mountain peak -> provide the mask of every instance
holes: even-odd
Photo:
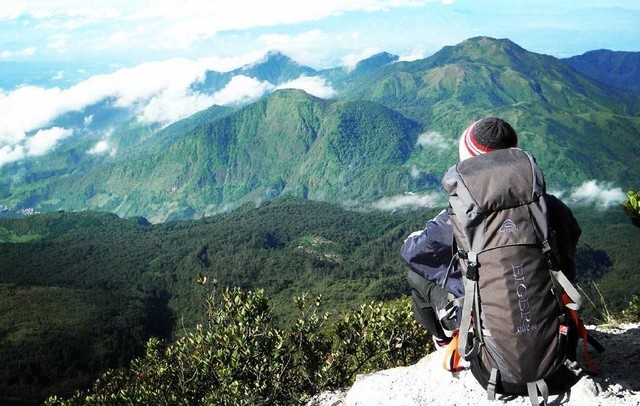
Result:
[[[249,64],[237,69],[234,73],[257,78],[261,80],[265,80],[273,84],[280,84],[297,78],[303,75],[312,76],[317,73],[313,68],[302,65],[277,50],[270,50],[260,59],[253,63]]]
[[[267,52],[264,56],[255,62],[245,66],[241,69],[248,69],[252,67],[257,65],[270,63],[287,64],[291,64],[300,65],[298,62],[292,59],[278,50],[272,49]]]
[[[468,39],[456,45],[445,47],[428,59],[433,61],[440,65],[447,63],[453,63],[465,61],[496,65],[510,65],[514,63],[530,57],[537,54],[531,53],[508,39],[497,39],[483,36]]]
[[[377,69],[381,67],[392,63],[398,61],[399,57],[396,55],[391,54],[387,52],[380,52],[358,62],[355,67],[354,72],[356,71],[363,74],[372,72]]]

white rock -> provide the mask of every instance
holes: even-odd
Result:
[[[470,371],[463,371],[456,377],[444,370],[442,366],[443,353],[439,351],[428,355],[414,365],[396,368],[358,376],[353,386],[345,392],[328,392],[326,402],[308,403],[308,406],[412,406],[435,405],[458,406],[494,406],[508,402],[509,406],[531,406],[528,397],[503,398],[498,395],[496,401],[488,401],[485,391],[477,382]],[[599,372],[598,376],[585,376],[566,394],[549,397],[549,405],[576,406],[640,406],[640,327],[635,323],[599,330],[591,327],[591,331],[607,350],[601,354],[590,351],[591,357]],[[582,359],[580,350],[577,358]]]

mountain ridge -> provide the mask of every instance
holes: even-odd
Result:
[[[214,214],[250,201],[257,202],[285,193],[316,199],[372,203],[376,198],[390,198],[407,192],[438,193],[441,174],[457,160],[455,142],[468,123],[485,115],[499,115],[511,123],[520,135],[520,146],[535,155],[553,189],[567,189],[591,180],[632,188],[640,170],[640,150],[633,134],[640,132],[640,96],[605,85],[579,73],[557,58],[530,52],[507,39],[477,37],[444,48],[427,59],[401,63],[392,55],[383,53],[372,56],[348,77],[346,71],[331,71],[343,80],[343,91],[328,101],[293,90],[279,90],[247,106],[233,109],[209,109],[158,132],[135,127],[113,138],[140,152],[128,160],[103,158],[102,164],[89,171],[89,162],[80,170],[73,170],[73,160],[78,160],[79,152],[70,149],[55,169],[45,170],[34,178],[20,178],[20,167],[0,167],[0,204],[13,209],[56,210],[111,210],[125,216],[143,215],[156,222]],[[285,80],[309,69],[276,52],[245,69]],[[229,147],[240,140],[240,151]],[[194,138],[205,138],[188,148]],[[383,153],[383,146],[388,144],[390,153]]]
[[[214,123],[200,125],[187,133],[164,152],[122,164],[115,164],[110,171],[96,170],[61,188],[56,194],[60,196],[72,196],[79,193],[93,196],[94,210],[112,210],[130,217],[137,214],[136,210],[128,210],[136,196],[149,196],[149,201],[159,201],[172,194],[180,195],[188,212],[169,213],[165,219],[207,215],[226,210],[225,206],[272,198],[284,191],[322,200],[326,199],[326,195],[338,194],[360,173],[368,169],[378,172],[376,166],[384,161],[386,169],[397,167],[396,172],[405,172],[401,167],[418,135],[420,128],[391,110],[375,103],[327,102],[297,90],[281,90],[260,101],[222,118]],[[152,212],[139,213],[157,222],[152,213],[165,212],[158,206],[152,206]],[[389,142],[382,145],[375,135],[376,131],[392,134],[383,138]],[[361,162],[357,170],[345,170],[358,158]],[[409,175],[396,174],[400,182],[408,182]],[[274,165],[280,168],[276,174],[269,171]],[[366,187],[372,194],[375,182]],[[379,173],[375,179],[387,176]],[[256,179],[256,174],[262,174],[261,179]],[[129,179],[126,184],[120,179]],[[182,157],[189,157],[186,163]],[[167,174],[158,177],[159,172]]]
[[[624,89],[635,91],[640,93],[640,53],[636,52],[614,51],[603,49],[587,51],[586,53],[562,59],[562,60],[578,71],[601,82]]]

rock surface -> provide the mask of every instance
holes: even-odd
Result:
[[[463,371],[456,378],[442,368],[442,352],[438,351],[428,355],[414,365],[386,370],[370,374],[358,376],[353,386],[343,391],[329,392],[318,395],[306,406],[415,406],[419,405],[494,406],[498,404],[519,405],[531,405],[528,397],[505,398],[498,395],[494,401],[487,400],[486,392],[477,382],[470,371]],[[605,352],[599,354],[589,347],[590,358],[600,373],[596,376],[585,376],[566,394],[549,397],[549,405],[584,406],[640,406],[640,325],[635,324],[590,327],[591,332],[605,348]],[[579,361],[583,358],[580,353],[578,357]],[[579,353],[583,349],[580,342]]]

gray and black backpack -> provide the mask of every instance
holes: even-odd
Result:
[[[466,285],[457,338],[457,355],[469,361],[472,374],[487,391],[490,400],[497,394],[529,396],[533,406],[538,405],[539,395],[546,405],[548,395],[566,392],[581,376],[575,360],[578,337],[588,341],[601,350],[598,344],[588,338],[586,330],[576,313],[581,301],[579,293],[560,269],[554,231],[550,228],[544,178],[533,157],[527,152],[513,148],[480,155],[463,161],[449,169],[442,180],[449,195],[450,211],[457,251],[456,256]]]

